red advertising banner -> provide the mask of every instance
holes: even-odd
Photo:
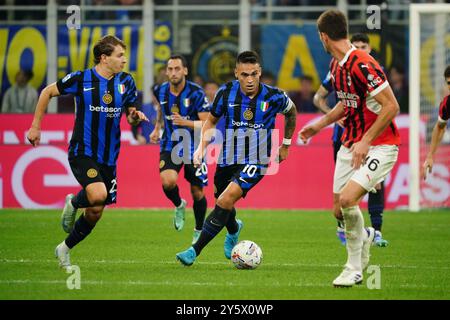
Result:
[[[32,148],[26,140],[26,134],[32,119],[32,115],[0,115],[0,207],[33,208],[61,208],[67,193],[77,193],[80,187],[72,174],[67,159],[67,148],[74,122],[74,115],[49,115],[43,120],[41,146]],[[331,142],[332,126],[315,136],[306,146],[296,141],[290,149],[288,159],[280,164],[276,174],[266,176],[261,182],[248,193],[247,197],[239,202],[239,207],[258,208],[325,209],[332,207],[332,189],[334,166]],[[117,184],[118,190],[116,207],[132,208],[171,207],[171,203],[165,198],[159,178],[159,146],[153,145],[137,146],[132,136],[131,128],[122,117],[122,146],[118,162]],[[407,207],[409,189],[408,144],[408,116],[400,115],[397,120],[403,143],[400,147],[399,159],[393,170],[386,180],[386,207],[391,208]],[[432,202],[435,197],[448,196],[443,202],[450,206],[450,168],[443,166],[444,174],[434,177],[433,183],[422,196]],[[213,185],[215,165],[208,165],[209,171],[209,184],[206,190],[209,207],[213,206]],[[182,197],[192,204],[189,187],[181,171],[178,183]],[[298,115],[297,131],[308,122],[317,120],[319,114]],[[277,122],[277,128],[283,128],[283,116]]]

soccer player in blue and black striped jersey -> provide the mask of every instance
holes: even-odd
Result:
[[[70,267],[69,250],[89,235],[102,215],[105,206],[116,202],[117,190],[116,165],[120,148],[120,120],[123,112],[127,112],[127,120],[133,126],[144,120],[149,121],[142,112],[137,110],[137,93],[135,84],[131,75],[122,71],[127,61],[125,55],[126,46],[122,41],[114,36],[109,35],[102,38],[95,44],[93,51],[95,67],[86,70],[73,72],[57,82],[49,85],[41,92],[36,108],[34,119],[28,133],[27,138],[33,146],[38,146],[40,139],[41,122],[50,99],[59,95],[72,94],[76,100],[76,111],[75,124],[69,147],[68,157],[73,174],[83,188],[76,196],[68,194],[62,216],[62,226],[65,232],[69,233],[66,239],[56,247],[55,253],[62,268]],[[83,213],[75,223],[76,212],[80,208],[85,208]]]
[[[216,204],[215,208],[206,219],[200,236],[197,242],[188,249],[177,254],[176,258],[184,265],[192,265],[204,247],[226,226],[228,232],[225,237],[224,252],[226,258],[230,259],[232,249],[237,242],[243,225],[241,220],[236,220],[235,203],[249,192],[263,177],[269,165],[271,144],[271,134],[274,128],[277,112],[285,115],[285,123],[283,144],[278,150],[278,161],[286,160],[296,122],[296,110],[295,106],[285,93],[277,88],[260,83],[261,67],[258,53],[251,51],[246,51],[239,54],[236,61],[235,75],[237,79],[222,86],[216,94],[208,119],[202,129],[202,135],[200,143],[194,155],[194,164],[199,166],[204,158],[205,150],[216,125],[221,117],[225,117],[225,135],[214,179]]]
[[[384,201],[384,182],[381,182],[376,188],[376,192],[370,192],[368,198],[368,209],[372,225],[375,230],[374,242],[377,246],[384,247],[388,245],[388,241],[382,238],[381,230],[383,221]],[[330,93],[334,91],[331,80],[331,73],[329,72],[319,88],[314,97],[314,103],[317,108],[324,113],[328,113],[331,109],[327,103],[327,98]],[[344,132],[344,118],[335,123],[332,137],[334,161],[336,162],[337,154],[341,146],[341,139]],[[336,234],[343,245],[347,244],[346,242],[343,219],[338,199],[335,196],[334,201],[334,214],[337,220],[338,225]],[[363,33],[357,33],[352,36],[350,41],[357,49],[362,50],[370,54],[371,50],[369,39],[367,35]],[[338,101],[337,97],[335,97],[334,101]]]
[[[188,73],[187,62],[183,55],[172,55],[167,62],[166,73],[169,80],[154,89],[154,95],[159,105],[157,119],[154,130],[150,136],[152,142],[158,143],[162,124],[164,128],[160,142],[160,162],[159,167],[163,190],[166,196],[175,206],[174,227],[179,231],[184,227],[186,201],[180,197],[179,190],[177,183],[179,172],[184,165],[184,177],[190,184],[191,193],[193,198],[193,208],[195,219],[195,225],[192,244],[196,242],[202,229],[207,208],[207,202],[202,188],[207,185],[208,180],[207,173],[207,166],[204,161],[199,168],[195,168],[192,162],[192,156],[195,148],[194,141],[200,139],[195,139],[195,131],[199,135],[203,122],[207,119],[210,109],[209,103],[202,88],[197,84],[185,79]]]

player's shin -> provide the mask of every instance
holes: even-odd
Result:
[[[211,213],[206,219],[203,225],[202,231],[198,240],[193,246],[196,252],[197,257],[204,247],[220,232],[227,223],[230,216],[231,211],[222,208],[216,205],[214,210]]]
[[[361,256],[363,244],[364,236],[364,222],[362,214],[359,206],[354,206],[347,208],[342,208],[342,212],[344,217],[347,243],[347,247],[348,257],[346,265],[349,268],[356,271],[362,271],[361,260]]]
[[[72,249],[74,246],[80,242],[90,234],[95,225],[91,225],[84,216],[84,214],[82,214],[76,222],[73,229],[69,235],[65,240],[65,242],[68,248]]]
[[[204,197],[198,200],[194,200],[193,207],[196,225],[195,229],[198,230],[202,230],[206,213],[207,207],[207,202],[206,197]]]

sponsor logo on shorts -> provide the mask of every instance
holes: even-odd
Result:
[[[93,178],[97,177],[98,173],[96,169],[92,168],[87,171],[87,175],[89,178]]]

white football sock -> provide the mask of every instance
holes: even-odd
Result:
[[[346,265],[349,268],[356,271],[362,272],[361,261],[361,255],[365,231],[364,228],[364,223],[363,216],[359,207],[360,206],[355,206],[347,208],[342,208],[342,212],[344,217],[347,243],[346,248],[347,246],[348,257]]]
[[[60,245],[60,249],[65,253],[66,253],[71,249],[66,245],[65,241],[65,239]]]

